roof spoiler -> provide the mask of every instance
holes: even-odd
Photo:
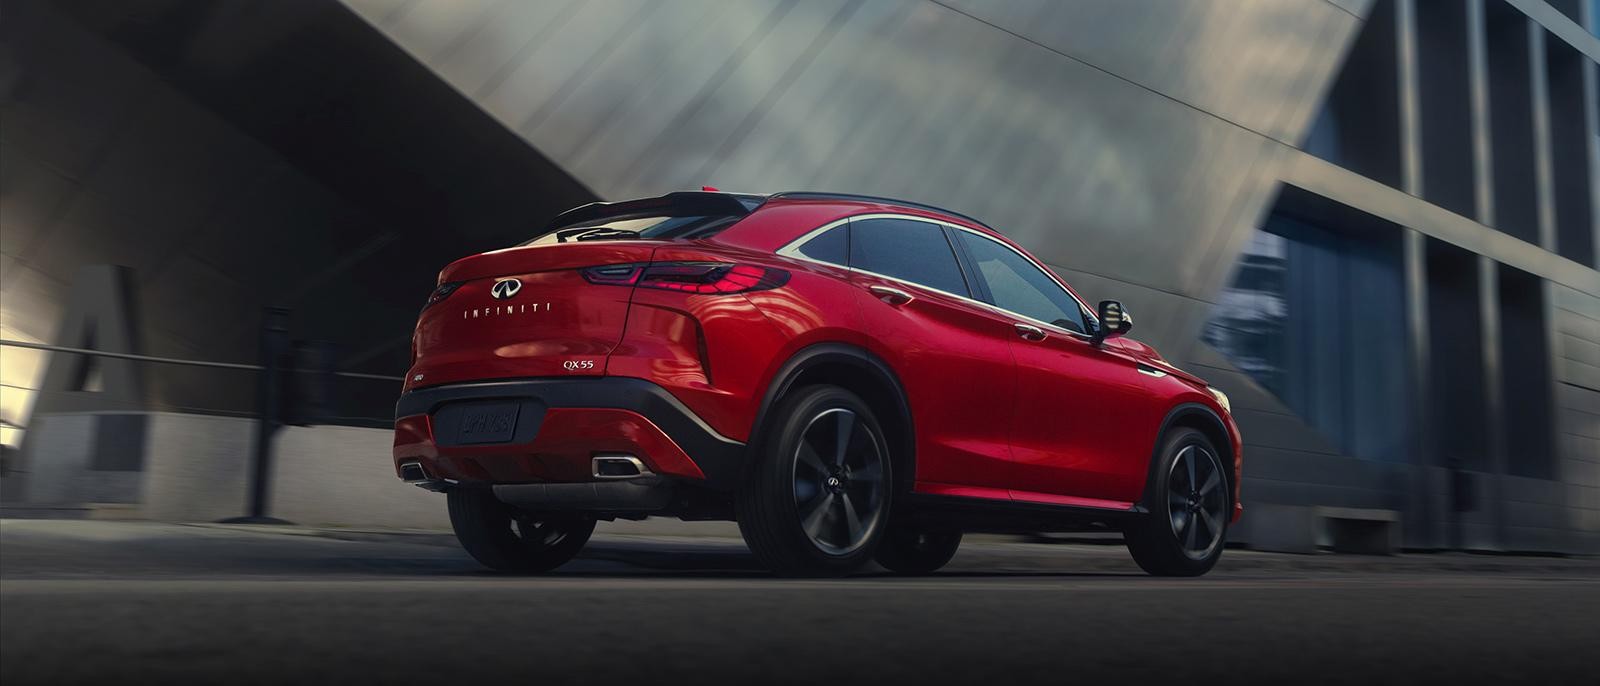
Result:
[[[801,191],[787,191],[773,194],[771,198],[809,199],[814,200],[841,200],[878,203],[913,208],[957,217],[992,230],[994,229],[982,221],[969,215],[940,207],[923,203],[878,196],[844,193]]]
[[[745,216],[752,212],[767,200],[767,196],[703,191],[679,191],[657,197],[615,202],[597,202],[584,205],[559,214],[545,227],[544,233],[601,219],[611,220],[633,217],[666,216]]]

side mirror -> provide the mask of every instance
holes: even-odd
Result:
[[[1099,303],[1097,314],[1099,321],[1099,326],[1094,332],[1091,340],[1092,344],[1098,346],[1107,338],[1124,335],[1132,329],[1132,318],[1124,309],[1120,301],[1110,300],[1104,300]]]

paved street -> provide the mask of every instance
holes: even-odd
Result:
[[[930,683],[990,681],[1063,684],[1098,678],[1133,683],[1576,683],[1592,677],[1592,652],[1600,642],[1600,568],[1594,560],[1437,555],[1376,558],[1285,556],[1230,550],[1216,573],[1199,580],[1158,580],[1141,575],[1121,548],[1107,545],[979,542],[966,546],[945,574],[910,580],[872,573],[845,580],[777,580],[760,573],[737,540],[598,535],[583,558],[547,578],[506,578],[483,573],[444,536],[99,522],[8,520],[0,523],[0,682],[7,684],[118,682],[149,683],[462,683],[476,678],[561,683]]]

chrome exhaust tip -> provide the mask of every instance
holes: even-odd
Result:
[[[421,463],[413,461],[400,464],[400,470],[401,478],[408,483],[417,483],[430,480],[428,475]]]
[[[651,474],[648,468],[637,458],[631,455],[598,455],[592,458],[592,476],[597,479],[631,479]]]
[[[420,462],[413,461],[403,463],[399,466],[401,477],[405,482],[430,491],[443,492],[456,484],[456,480],[436,478],[430,475]]]

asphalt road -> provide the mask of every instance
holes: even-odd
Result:
[[[967,546],[946,573],[917,580],[870,573],[845,580],[778,580],[762,574],[736,541],[598,536],[586,556],[547,578],[505,578],[482,572],[442,536],[310,535],[220,527],[8,520],[0,523],[0,683],[474,683],[1050,683],[1113,680],[1118,683],[1600,683],[1600,563],[1588,560],[1430,556],[1393,559],[1278,556],[1229,550],[1217,572],[1200,580],[1145,578],[1118,547],[1091,545],[980,543]]]

